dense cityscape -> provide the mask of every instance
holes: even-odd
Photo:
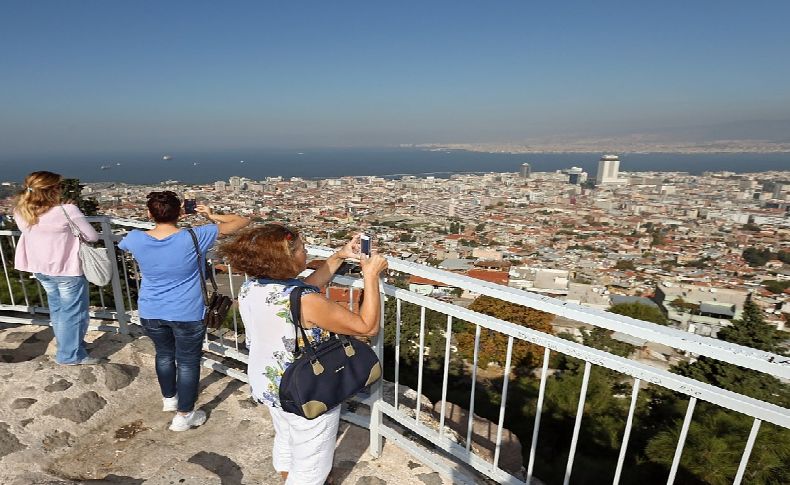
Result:
[[[396,179],[351,176],[319,180],[275,177],[255,181],[235,176],[207,185],[185,185],[173,180],[154,186],[101,183],[87,183],[83,195],[97,199],[101,213],[120,218],[145,220],[145,195],[152,190],[172,190],[219,210],[247,215],[257,222],[271,221],[289,223],[303,231],[309,244],[334,247],[359,230],[374,234],[378,249],[387,254],[489,281],[603,309],[626,301],[660,307],[674,327],[707,336],[715,336],[719,328],[740,315],[748,294],[764,310],[766,321],[782,331],[790,314],[787,257],[790,250],[790,172],[737,173],[715,172],[695,176],[680,172],[622,172],[617,156],[602,156],[597,174],[590,175],[575,167],[551,173],[531,172],[529,162],[517,167],[520,172],[453,175],[448,178],[406,176]],[[471,295],[454,295],[451,287],[413,276],[409,282],[414,290],[468,304]]]

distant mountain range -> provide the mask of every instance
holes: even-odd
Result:
[[[706,125],[665,128],[656,130],[656,134],[670,136],[680,141],[745,140],[758,140],[771,141],[775,143],[790,143],[790,120],[751,120],[747,121],[737,121]]]
[[[648,133],[624,133],[601,136],[558,136],[534,138],[520,142],[434,143],[411,145],[416,148],[439,149],[456,149],[480,152],[527,153],[551,152],[566,153],[582,152],[645,153],[790,153],[790,120],[754,120],[721,123],[709,125],[681,126],[655,129]]]

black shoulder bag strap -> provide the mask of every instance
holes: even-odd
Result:
[[[201,283],[204,304],[207,308],[209,304],[208,297],[208,293],[205,281],[204,271],[205,263],[199,249],[199,243],[196,235],[192,229],[188,228],[187,230],[192,238],[197,258],[199,278]],[[214,290],[217,291],[217,286],[213,274],[210,277]]]
[[[301,323],[301,299],[304,288],[297,286],[291,290],[289,297],[292,320],[295,330],[295,349],[294,354],[299,354],[299,348],[298,337],[301,332],[304,344],[304,350],[309,356],[311,363],[317,360],[315,352],[311,342],[308,337]]]
[[[305,288],[301,286],[295,286],[292,290],[289,296],[291,309],[291,315],[295,330],[295,354],[299,353],[298,335],[301,333],[304,343],[304,349],[314,366],[317,361],[314,345],[308,338],[301,321],[301,300],[302,294]],[[330,339],[335,338],[339,339],[347,351],[347,355],[351,356],[348,352],[352,352],[350,343],[345,335],[330,332]]]

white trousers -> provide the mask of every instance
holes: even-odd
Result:
[[[279,408],[268,406],[275,431],[273,451],[273,466],[277,472],[288,472],[287,485],[323,485],[332,468],[341,408],[338,406],[321,416],[312,420],[308,420],[295,414],[285,412]]]

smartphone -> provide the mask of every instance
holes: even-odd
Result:
[[[360,236],[361,248],[361,253],[370,256],[371,252],[371,238],[368,234],[364,234]]]
[[[185,199],[184,202],[184,213],[187,214],[194,214],[196,211],[196,207],[197,203],[196,199]]]

